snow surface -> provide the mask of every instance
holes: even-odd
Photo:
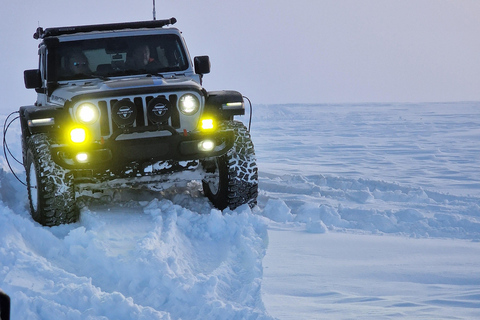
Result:
[[[31,219],[26,208],[26,190],[10,173],[3,158],[0,174],[0,288],[12,297],[12,319],[414,319],[480,319],[480,119],[480,103],[476,102],[417,104],[259,105],[254,107],[252,134],[256,149],[260,184],[259,205],[251,211],[246,205],[234,210],[217,211],[203,196],[198,181],[176,186],[161,192],[138,190],[116,190],[113,199],[84,199],[79,223],[51,228],[41,227]],[[20,158],[19,127],[12,124],[7,138],[13,154]],[[20,164],[13,164],[21,179],[25,177]]]

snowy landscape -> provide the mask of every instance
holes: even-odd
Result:
[[[161,192],[148,190],[115,190],[113,196],[100,199],[83,198],[80,222],[49,228],[32,221],[27,208],[27,190],[11,173],[3,156],[0,174],[0,288],[11,296],[13,319],[392,319],[479,319],[480,312],[480,102],[450,103],[317,104],[254,105],[251,131],[259,168],[259,194],[257,207],[218,211],[203,196],[200,183],[195,181],[175,186]],[[19,122],[13,122],[7,134],[8,146],[16,158],[21,159]],[[20,179],[26,179],[22,166],[9,159]]]

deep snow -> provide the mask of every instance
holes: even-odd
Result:
[[[480,151],[480,102],[419,104],[255,105],[252,130],[260,172],[259,206],[251,210],[245,206],[233,211],[218,212],[202,195],[196,181],[160,192],[117,190],[113,199],[85,199],[80,222],[47,229],[33,222],[26,209],[26,191],[8,171],[4,161],[0,179],[0,287],[12,297],[12,319],[316,319],[383,318],[469,319],[480,318]],[[13,153],[20,157],[19,129],[13,124],[7,137]],[[15,168],[24,179],[21,166],[15,163]]]

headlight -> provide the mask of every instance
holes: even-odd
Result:
[[[182,113],[186,115],[192,115],[198,111],[200,106],[200,103],[198,99],[195,95],[191,94],[184,94],[179,100],[179,108]]]
[[[98,108],[94,105],[90,103],[83,103],[77,108],[76,113],[76,118],[81,122],[87,124],[91,124],[95,122],[99,119],[99,112]]]

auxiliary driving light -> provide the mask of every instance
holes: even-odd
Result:
[[[171,110],[171,105],[170,101],[163,96],[159,96],[151,100],[150,101],[147,106],[147,114],[148,118],[151,122],[159,124],[165,122],[170,118]]]
[[[86,124],[91,124],[98,120],[99,118],[99,112],[96,106],[90,103],[83,103],[77,108],[76,112],[76,116],[78,120]]]
[[[204,140],[198,143],[198,149],[203,152],[208,152],[213,150],[215,146],[215,143],[211,140]]]
[[[125,127],[132,126],[136,120],[137,112],[137,108],[135,104],[130,99],[125,98],[114,103],[112,110],[112,118],[115,123],[120,127]]]
[[[88,161],[88,157],[87,153],[78,153],[76,156],[76,160],[81,163],[86,163]]]
[[[210,130],[214,129],[214,120],[210,118],[206,118],[201,120],[201,129],[204,130]]]
[[[86,133],[85,129],[81,128],[75,128],[70,131],[70,138],[73,143],[81,143],[85,142],[86,138]]]
[[[182,96],[181,96],[178,103],[180,111],[184,114],[187,115],[192,115],[198,111],[200,106],[200,103],[198,99],[195,95],[187,93]]]

